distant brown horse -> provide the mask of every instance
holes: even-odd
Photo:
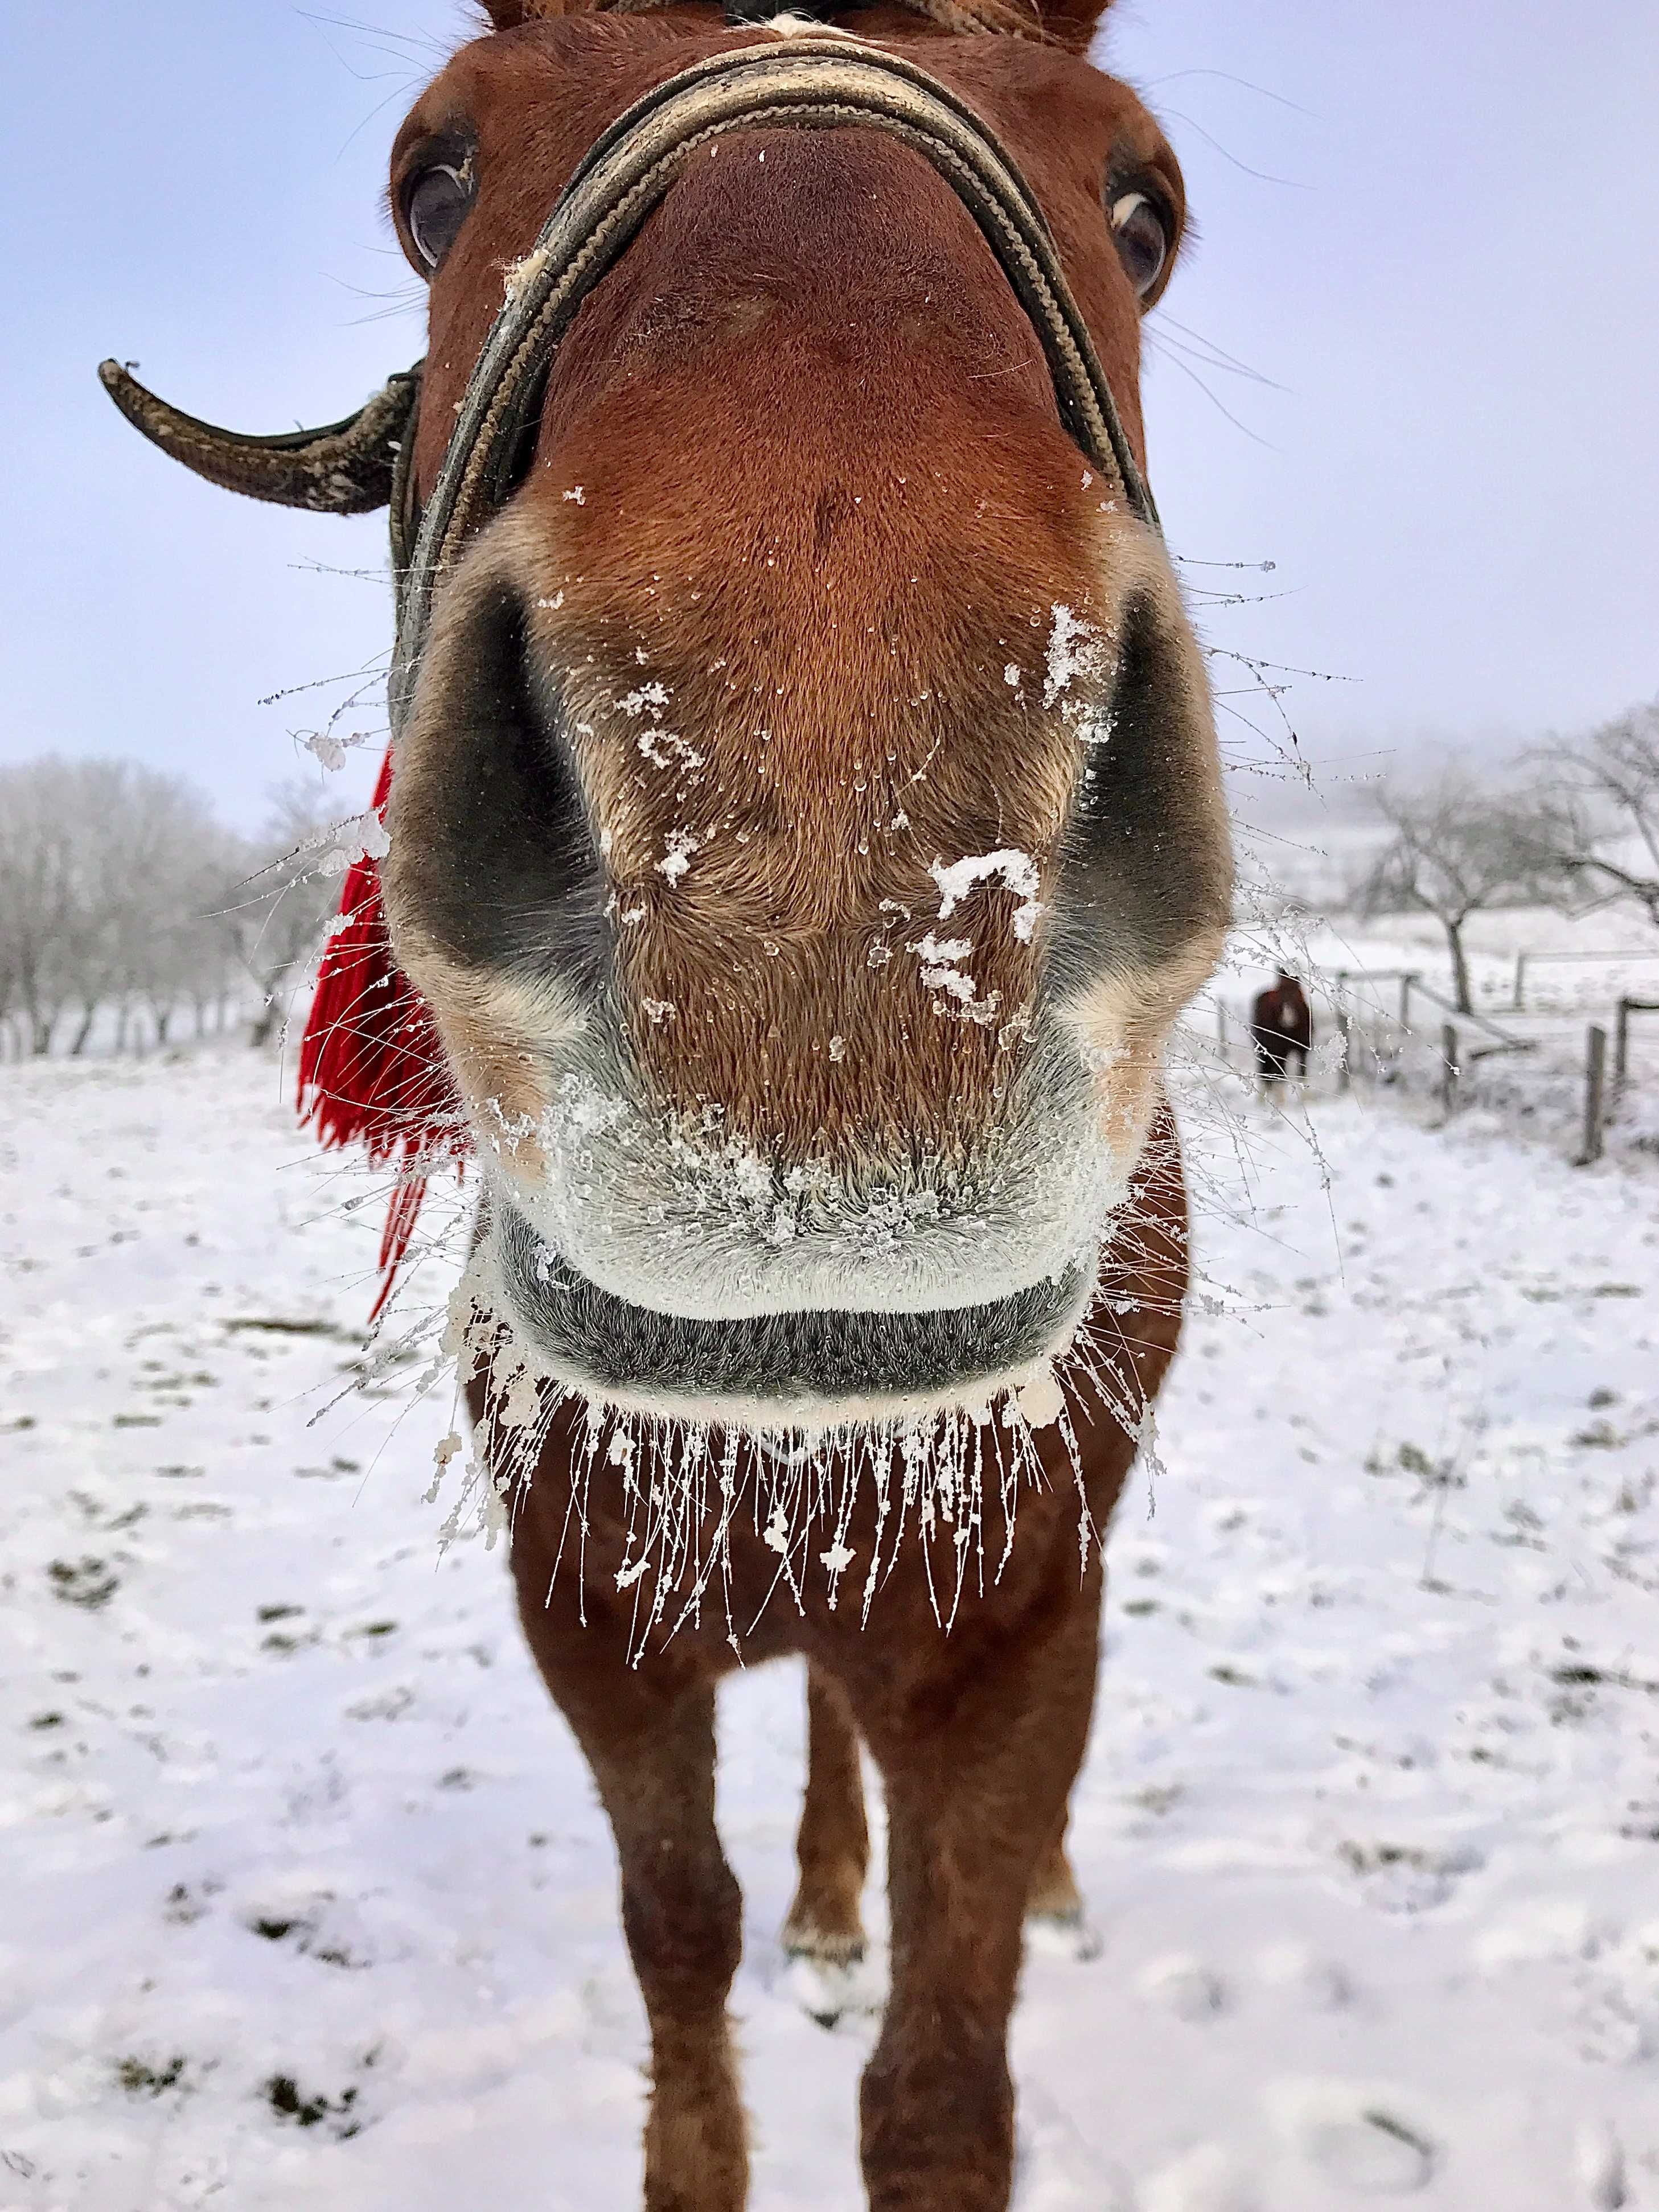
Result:
[[[1183,1174],[1158,1069],[1168,1027],[1218,956],[1231,873],[1206,681],[1142,478],[1138,325],[1169,279],[1185,219],[1176,162],[1139,99],[1083,58],[1103,0],[939,0],[852,9],[823,25],[690,3],[603,13],[489,0],[495,31],[460,51],[398,134],[390,204],[404,252],[432,284],[428,362],[345,425],[263,444],[209,430],[106,371],[115,396],[155,439],[222,483],[325,509],[392,503],[403,592],[385,891],[398,965],[424,1000],[483,1168],[478,1236],[454,1326],[481,1464],[507,1513],[525,1633],[594,1774],[620,1856],[623,1918],[653,2039],[644,2191],[650,2212],[736,2212],[747,2197],[745,2127],[725,2007],[740,1951],[740,1898],[714,1826],[715,1683],[739,1662],[805,1655],[811,1764],[787,1944],[832,1967],[863,1949],[861,1741],[885,1787],[891,1993],[861,2089],[863,2173],[881,2212],[994,2212],[1009,2202],[1015,2126],[1006,2044],[1028,1911],[1077,1917],[1063,1835],[1095,1695],[1103,1534],[1176,1341],[1187,1271]]]
[[[1292,1073],[1298,1081],[1304,1080],[1313,1040],[1312,1013],[1302,986],[1288,970],[1279,969],[1273,984],[1258,994],[1252,1003],[1250,1029],[1259,1081],[1269,1091]]]

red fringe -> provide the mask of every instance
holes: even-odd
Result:
[[[353,863],[345,878],[337,920],[321,962],[315,994],[301,1048],[297,1102],[302,1122],[312,1126],[325,1147],[362,1142],[372,1164],[398,1161],[398,1178],[386,1218],[380,1257],[382,1282],[370,1319],[378,1318],[391,1295],[412,1237],[430,1169],[444,1158],[462,1161],[471,1150],[469,1131],[428,1006],[395,963],[387,930],[377,865],[366,855]],[[388,749],[377,784],[373,807],[382,819],[390,790],[392,756]]]

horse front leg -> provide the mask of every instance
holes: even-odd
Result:
[[[1038,1862],[1026,1908],[1027,1941],[1051,1953],[1085,1961],[1098,1957],[1102,1940],[1091,1921],[1066,1846],[1067,1817],[1064,1813],[1057,1829]]]
[[[856,1723],[845,1693],[833,1678],[808,1662],[806,1777],[796,1847],[799,1881],[781,1936],[784,1949],[796,1964],[792,1976],[804,2007],[823,2025],[832,2026],[849,2006],[860,2003],[858,1972],[866,1951],[860,1904],[868,1864],[869,1842]]]
[[[749,2194],[746,2130],[726,2010],[727,1996],[741,1953],[741,1897],[714,1826],[714,1692],[711,1682],[682,1678],[655,1680],[649,1668],[582,1667],[580,1679],[562,1672],[538,1648],[544,1674],[586,1754],[615,1837],[619,1862],[623,1926],[647,2014],[652,2045],[651,2094],[644,2139],[644,2212],[742,2212]]]
[[[869,1844],[856,1723],[844,1692],[831,1677],[809,1663],[807,1673],[808,1727],[806,1777],[797,1844],[799,1882],[781,1937],[789,1953],[825,1964],[845,1965],[863,1957],[866,1942],[860,1904],[868,1864]]]
[[[924,1683],[902,1708],[860,1699],[859,1717],[883,1771],[887,1798],[893,1976],[884,2027],[861,2083],[862,2156],[871,2212],[1006,2212],[1013,2174],[1014,2095],[1006,2058],[1007,2030],[1021,1964],[1023,1925],[1038,1874],[1062,1832],[1066,1801],[1086,1745],[1096,1673],[1100,1579],[1097,1567],[1083,1587],[1051,1595],[1042,1618],[990,1644],[976,1660],[940,1643],[940,1683]]]
[[[1084,1921],[1083,1902],[1065,1845],[1067,1819],[1065,1814],[1038,1860],[1027,1905],[1027,1920],[1067,1930],[1079,1928]]]

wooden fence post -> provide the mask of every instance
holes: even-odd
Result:
[[[1442,1028],[1442,1050],[1443,1057],[1442,1096],[1444,1109],[1449,1118],[1456,1108],[1461,1071],[1457,1032],[1453,1024],[1446,1024]]]
[[[1350,1090],[1352,1080],[1351,1054],[1352,1048],[1352,1025],[1350,1014],[1345,1003],[1339,1003],[1337,1012],[1340,1044],[1337,1068],[1338,1090],[1340,1093]]]
[[[1524,988],[1527,953],[1523,951],[1516,955],[1515,971],[1513,1011],[1524,1012]]]
[[[1577,1165],[1589,1165],[1601,1157],[1603,1149],[1604,1106],[1604,1084],[1607,1040],[1606,1030],[1592,1024],[1588,1032],[1583,1147]]]
[[[1224,1062],[1227,1061],[1229,1048],[1227,1014],[1225,1003],[1218,997],[1217,1003],[1218,1037],[1220,1054]]]
[[[1405,971],[1401,973],[1399,1022],[1402,1030],[1409,1029],[1409,1009],[1411,992],[1413,985],[1419,979],[1415,971]]]
[[[1613,1085],[1615,1091],[1622,1091],[1627,1079],[1630,1016],[1633,1003],[1628,997],[1622,997],[1618,1003],[1616,1020],[1613,1062]]]

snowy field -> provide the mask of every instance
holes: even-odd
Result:
[[[1447,2212],[1659,2210],[1659,1166],[1637,1156],[1579,1173],[1475,1115],[1438,1134],[1380,1098],[1316,1099],[1312,1128],[1233,1096],[1200,1107],[1200,1252],[1211,1287],[1164,1406],[1160,1468],[1139,1470],[1117,1522],[1105,1672],[1092,1752],[1075,1800],[1074,1855],[1103,1943],[1097,1958],[1032,1957],[1017,2020],[1021,2212],[1324,2212],[1395,2197]],[[379,1212],[298,1138],[271,1063],[216,1049],[180,1062],[6,1069],[0,1079],[0,2207],[139,2212],[223,2203],[239,2212],[565,2212],[635,2203],[643,2023],[615,1922],[611,1852],[582,1769],[521,1652],[499,1553],[437,1545],[446,1501],[422,1503],[451,1406],[386,1382],[336,1401],[357,1360]],[[800,1680],[780,1668],[736,1683],[723,1702],[722,1823],[747,1895],[747,1952],[735,1994],[756,2133],[756,2212],[854,2205],[854,2093],[869,2024],[826,2034],[796,2008],[778,1946],[800,1766]]]

